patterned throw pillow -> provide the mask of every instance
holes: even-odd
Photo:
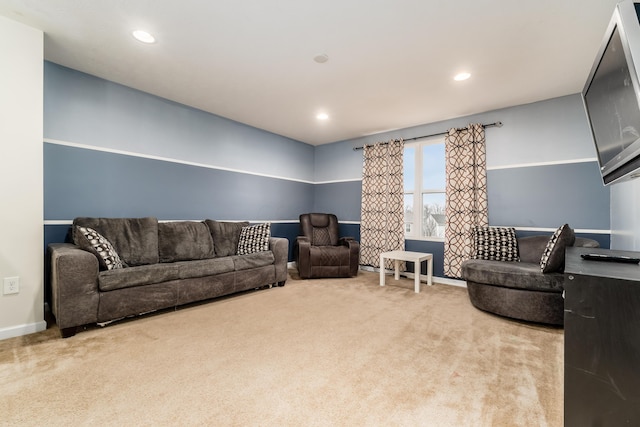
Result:
[[[543,273],[548,273],[562,270],[564,265],[564,256],[566,247],[574,245],[575,239],[575,234],[568,224],[565,224],[558,228],[551,237],[541,257],[540,266]]]
[[[265,251],[269,250],[270,227],[270,223],[264,223],[250,226],[246,226],[242,228],[240,235],[237,253],[238,255],[242,255]]]
[[[86,239],[89,246],[84,249],[88,249],[96,255],[97,255],[101,269],[111,270],[124,268],[124,264],[115,249],[109,241],[94,229],[87,227],[83,227],[79,226],[78,229]]]
[[[489,227],[475,226],[473,230],[474,236],[474,246],[475,250],[474,259],[502,261],[519,261],[518,245],[514,227]]]

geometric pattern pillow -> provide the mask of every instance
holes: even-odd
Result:
[[[515,232],[515,228],[511,227],[490,227],[476,226],[473,228],[474,238],[474,246],[475,250],[474,259],[501,261],[520,261],[518,249],[518,244]]]
[[[575,239],[575,234],[568,224],[565,224],[556,230],[549,240],[544,251],[543,252],[540,263],[541,271],[545,273],[560,271],[563,269],[565,251],[566,247],[574,245]]]
[[[86,239],[86,243],[82,245],[83,249],[87,249],[92,252],[97,256],[101,269],[104,270],[120,269],[126,267],[115,250],[115,249],[109,241],[94,229],[87,227],[78,227],[78,229],[85,238]]]
[[[270,227],[270,223],[266,223],[243,227],[241,231],[237,252],[238,255],[242,255],[265,251],[269,250]]]

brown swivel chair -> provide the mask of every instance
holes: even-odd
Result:
[[[294,254],[300,278],[345,277],[357,276],[359,267],[359,243],[351,237],[339,237],[339,231],[337,218],[334,214],[311,213],[299,215],[301,236],[297,237],[294,247]]]

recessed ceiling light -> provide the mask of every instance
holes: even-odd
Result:
[[[320,113],[315,117],[319,120],[327,120],[329,118],[328,114],[324,113]]]
[[[467,72],[464,72],[460,73],[455,76],[454,75],[454,80],[459,81],[463,81],[468,79],[469,77],[470,79],[471,74]]]
[[[150,44],[155,42],[155,37],[153,36],[149,33],[145,31],[141,30],[136,30],[132,32],[132,34],[136,39],[144,43]]]
[[[317,55],[313,58],[315,62],[320,63],[324,63],[328,61],[329,59],[328,55],[323,53],[324,54],[319,54]]]

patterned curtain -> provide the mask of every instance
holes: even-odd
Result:
[[[387,143],[379,143],[364,147],[364,158],[362,188],[361,223],[360,264],[376,267],[380,267],[380,254],[387,251],[398,250],[404,250],[404,213],[403,208],[404,192],[403,169],[404,142],[400,140],[393,140]]]
[[[444,256],[444,274],[450,277],[461,278],[461,263],[472,257],[472,228],[477,225],[482,226],[488,225],[488,218],[485,135],[483,126],[479,124],[470,124],[466,129],[450,129],[445,139],[446,179],[446,214]]]

